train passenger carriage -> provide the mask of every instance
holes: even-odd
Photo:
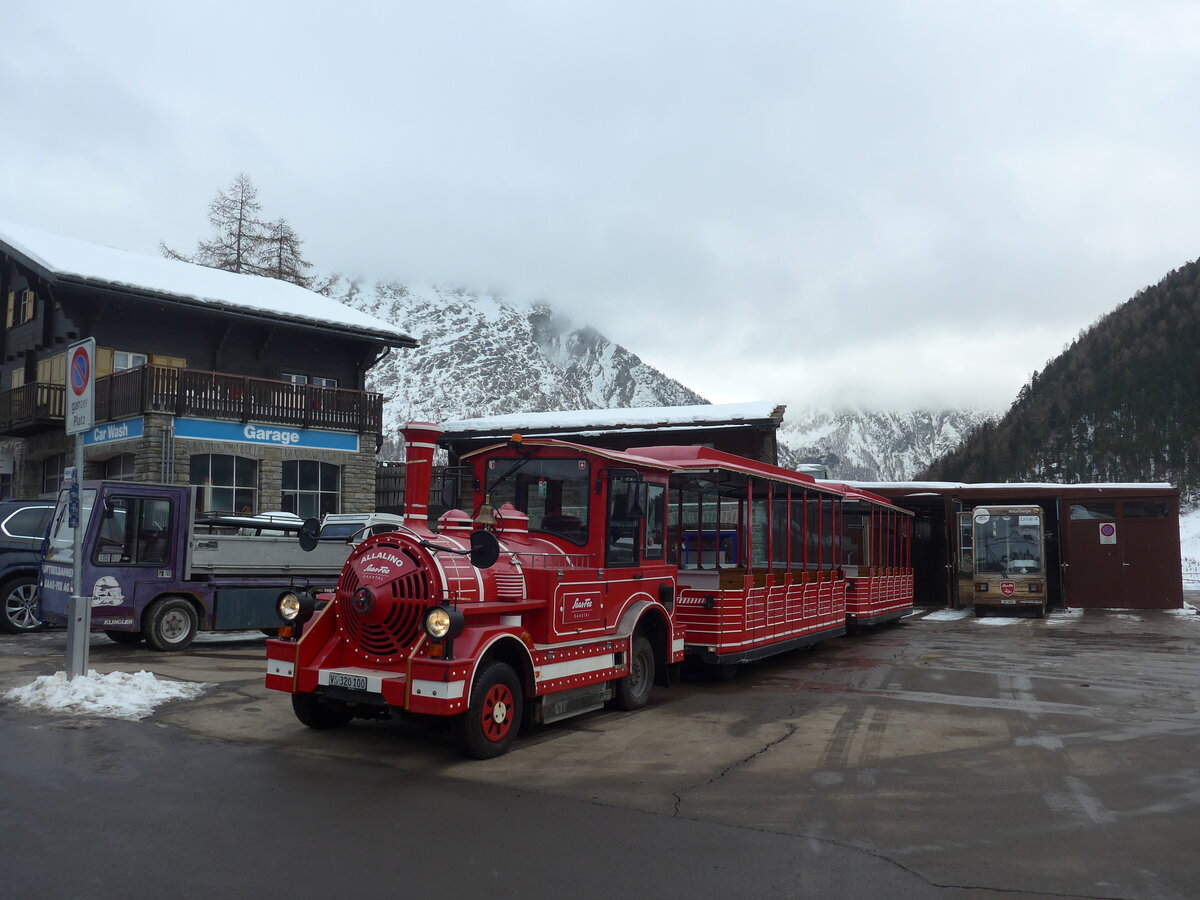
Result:
[[[714,674],[727,678],[738,664],[799,648],[846,633],[848,625],[866,625],[897,619],[913,608],[912,573],[908,561],[909,513],[872,494],[705,447],[633,447],[630,452],[669,464],[675,471],[670,480],[666,538],[669,560],[678,566],[679,597],[676,619],[686,627],[686,654],[710,666]]]
[[[849,630],[896,620],[912,611],[914,599],[914,575],[912,565],[912,513],[894,506],[884,498],[860,489],[845,487],[843,506],[844,526],[842,568],[847,581],[847,622]]]

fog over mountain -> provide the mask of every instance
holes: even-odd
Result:
[[[576,324],[545,302],[524,302],[462,288],[381,283],[369,288],[352,284],[341,299],[350,305],[399,325],[421,341],[417,350],[392,353],[371,370],[369,388],[384,394],[385,454],[395,454],[397,428],[408,420],[438,421],[528,412],[705,404],[707,400],[590,327]],[[789,466],[808,461],[826,465],[830,477],[851,480],[901,480],[912,476],[958,442],[986,415],[971,411],[876,412],[806,410],[802,404],[790,405],[780,432],[780,463]],[[787,404],[789,398],[769,398]]]

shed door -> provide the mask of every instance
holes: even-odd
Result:
[[[1168,501],[1124,501],[1120,504],[1121,517],[1118,535],[1118,546],[1122,548],[1124,606],[1131,608],[1178,608],[1182,603],[1182,590],[1177,520]]]
[[[1065,604],[1072,607],[1091,608],[1118,608],[1123,606],[1123,561],[1121,557],[1120,529],[1117,517],[1117,504],[1113,502],[1086,502],[1070,503],[1064,499],[1062,522],[1067,533],[1067,566],[1064,571]],[[1111,529],[1116,539],[1110,543],[1104,533]]]
[[[1092,608],[1171,608],[1179,606],[1182,599],[1178,563],[1178,534],[1168,501],[1079,502],[1074,504],[1064,499],[1064,522],[1068,540],[1068,565],[1064,573],[1067,604],[1073,607]]]

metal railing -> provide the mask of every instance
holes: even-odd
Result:
[[[98,423],[154,412],[245,422],[258,422],[378,434],[382,426],[382,394],[199,370],[148,365],[122,371],[97,379],[95,389],[95,418]],[[0,434],[61,423],[65,414],[63,385],[36,383],[0,393]]]

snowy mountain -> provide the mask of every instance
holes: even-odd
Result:
[[[778,435],[781,465],[793,467],[803,463],[825,464],[830,479],[877,481],[909,480],[946,452],[955,447],[981,422],[994,418],[994,414],[972,410],[920,411],[900,413],[859,410],[825,411],[790,407]]]
[[[417,350],[394,352],[371,370],[368,387],[385,396],[384,419],[385,440],[392,441],[400,424],[410,420],[439,421],[537,411],[692,405],[709,402],[639,359],[592,328],[576,326],[545,304],[523,303],[469,290],[390,283],[377,285],[369,292],[352,285],[342,302],[403,327],[421,342]]]
[[[365,291],[352,284],[342,301],[404,329],[421,341],[416,350],[394,352],[371,370],[368,387],[384,395],[385,454],[394,450],[397,428],[407,420],[443,421],[531,412],[697,405],[708,401],[652,367],[593,328],[578,327],[545,303],[525,303],[465,289],[386,283]],[[901,413],[807,411],[790,406],[779,434],[781,465],[792,466],[805,461],[826,464],[830,477],[852,480],[899,480],[910,478],[961,440],[986,415],[969,411]]]

